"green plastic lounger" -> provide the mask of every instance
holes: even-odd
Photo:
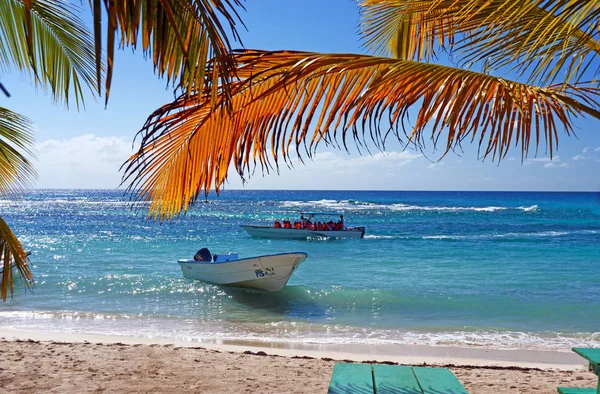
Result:
[[[467,392],[451,371],[445,368],[433,368],[372,364],[339,363],[335,365],[329,387],[328,394],[457,394],[467,394]]]

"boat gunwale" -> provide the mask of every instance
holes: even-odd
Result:
[[[245,260],[249,260],[266,257],[278,256],[295,254],[299,254],[304,255],[305,259],[308,258],[308,253],[304,252],[287,252],[285,253],[281,253],[265,255],[249,257],[245,258],[227,261],[216,262],[212,262],[198,261],[192,259],[188,260],[179,259],[177,264],[193,264],[214,265],[239,262]]]
[[[248,227],[260,229],[264,229],[285,230],[306,231],[313,232],[354,232],[352,231],[358,232],[362,231],[361,229],[366,227],[363,226],[349,227],[345,230],[315,230],[304,228],[301,229],[297,228],[277,228],[272,226],[262,225],[239,225],[241,228]]]

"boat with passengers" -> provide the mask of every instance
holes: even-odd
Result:
[[[300,212],[300,219],[293,222],[288,220],[276,221],[271,226],[261,225],[240,225],[240,227],[247,231],[250,236],[262,238],[297,239],[313,238],[317,237],[334,238],[363,238],[365,233],[365,227],[347,227],[345,224],[343,214],[338,212]]]

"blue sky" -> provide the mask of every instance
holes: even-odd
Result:
[[[414,151],[403,151],[398,144],[389,144],[387,155],[373,150],[373,156],[363,156],[322,148],[314,160],[306,165],[297,162],[294,171],[282,167],[279,175],[274,173],[263,176],[258,170],[244,187],[235,172],[231,172],[227,188],[276,189],[373,189],[412,190],[600,190],[600,120],[579,119],[575,121],[577,138],[562,136],[556,156],[550,162],[542,147],[537,157],[521,162],[519,150],[515,148],[501,164],[477,161],[476,146],[465,146],[465,152],[459,156],[452,153],[439,163],[431,161]],[[152,64],[144,60],[141,52],[133,53],[128,49],[117,52],[115,71],[108,109],[104,109],[103,98],[96,101],[89,95],[85,111],[66,110],[51,103],[51,98],[42,91],[37,91],[25,76],[14,73],[2,77],[2,81],[12,94],[11,99],[0,95],[0,105],[30,117],[36,124],[37,140],[38,188],[117,188],[120,182],[119,166],[132,152],[133,137],[153,110],[173,100],[173,93],[154,75]],[[248,48],[271,49],[291,49],[324,52],[362,52],[358,36],[358,10],[353,0],[305,0],[301,1],[256,0],[246,2],[247,11],[240,13],[249,31],[241,29],[244,45]]]

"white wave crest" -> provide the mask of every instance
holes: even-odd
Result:
[[[575,332],[571,333],[549,332],[527,332],[492,330],[417,330],[381,329],[289,321],[276,321],[271,323],[202,321],[191,319],[181,319],[178,323],[178,330],[173,330],[173,319],[156,318],[148,316],[133,314],[58,311],[54,312],[32,311],[0,311],[4,329],[24,331],[29,330],[68,333],[80,333],[147,338],[152,340],[163,339],[191,342],[237,340],[246,340],[269,343],[336,345],[364,345],[387,346],[411,344],[418,345],[470,347],[496,349],[527,349],[568,351],[573,347],[600,347],[600,332]]]
[[[520,210],[526,212],[531,212],[538,211],[539,207],[535,205],[527,207],[512,207],[490,206],[479,207],[475,206],[468,207],[454,206],[427,206],[411,205],[402,203],[386,204],[378,204],[369,202],[348,200],[339,200],[321,199],[323,200],[303,201],[284,201],[281,203],[283,207],[302,209],[318,209],[329,210],[352,211],[370,211],[374,210],[381,211],[387,210],[394,211],[422,211],[455,212],[469,211],[478,212],[494,212],[510,210]]]
[[[533,206],[525,207],[519,207],[517,208],[525,212],[531,212],[538,211],[539,209],[538,205],[531,205]]]
[[[393,235],[366,235],[365,234],[364,239],[403,239],[408,238],[407,236]]]
[[[421,235],[402,235],[398,234],[394,235],[381,235],[373,234],[365,235],[364,239],[412,239],[435,240],[471,240],[494,239],[513,238],[517,239],[522,238],[531,238],[558,237],[572,235],[593,235],[600,234],[600,231],[596,230],[581,230],[579,231],[551,231],[529,232],[520,233],[516,232],[502,233],[485,234],[469,235],[449,234]]]

